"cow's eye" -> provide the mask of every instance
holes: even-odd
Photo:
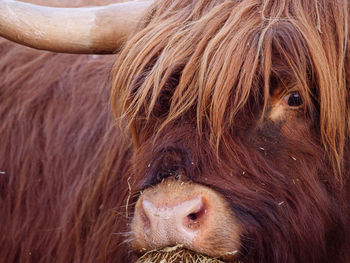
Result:
[[[284,97],[285,102],[291,107],[297,107],[301,105],[302,105],[303,102],[301,97],[299,93],[296,91],[289,93]]]

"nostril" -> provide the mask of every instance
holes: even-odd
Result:
[[[187,215],[188,219],[195,221],[195,220],[199,220],[204,214],[206,210],[205,211],[204,205],[200,205],[202,206],[196,211],[192,212],[189,215],[188,213],[188,217]]]
[[[207,207],[201,195],[191,197],[179,202],[175,202],[171,203],[148,196],[147,198],[143,197],[142,202],[140,202],[137,210],[144,233],[151,236],[157,240],[169,241],[174,240],[180,240],[185,239],[190,240],[194,238],[194,236],[206,223],[207,216],[206,215]]]
[[[196,220],[197,218],[197,214],[196,213],[192,213],[187,216],[190,220]]]
[[[197,230],[204,222],[205,221],[204,216],[206,212],[206,209],[203,204],[200,207],[200,208],[193,212],[189,213],[186,217],[184,221],[184,225],[188,228],[192,230]]]
[[[145,230],[148,230],[150,228],[151,224],[150,220],[142,206],[139,208],[138,209],[138,213],[139,211],[140,218],[142,221],[144,225]]]

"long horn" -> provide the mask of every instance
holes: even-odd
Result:
[[[120,48],[130,33],[134,30],[142,15],[152,2],[151,0],[147,1],[133,1],[98,7],[66,8],[60,8],[46,7],[10,0],[0,0],[0,36],[8,39],[23,45],[42,50],[66,53],[93,54],[104,54],[113,53]]]

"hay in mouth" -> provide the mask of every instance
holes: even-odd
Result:
[[[141,257],[137,261],[137,263],[175,263],[179,262],[186,263],[224,263],[224,261],[201,254],[195,252],[184,248],[181,244],[176,246],[153,250],[146,253]]]

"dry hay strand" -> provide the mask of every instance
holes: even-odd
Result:
[[[136,263],[177,263],[175,262],[182,263],[224,263],[224,261],[201,254],[195,252],[184,248],[181,244],[173,247],[168,247],[160,249],[156,249],[148,252],[138,259]]]

